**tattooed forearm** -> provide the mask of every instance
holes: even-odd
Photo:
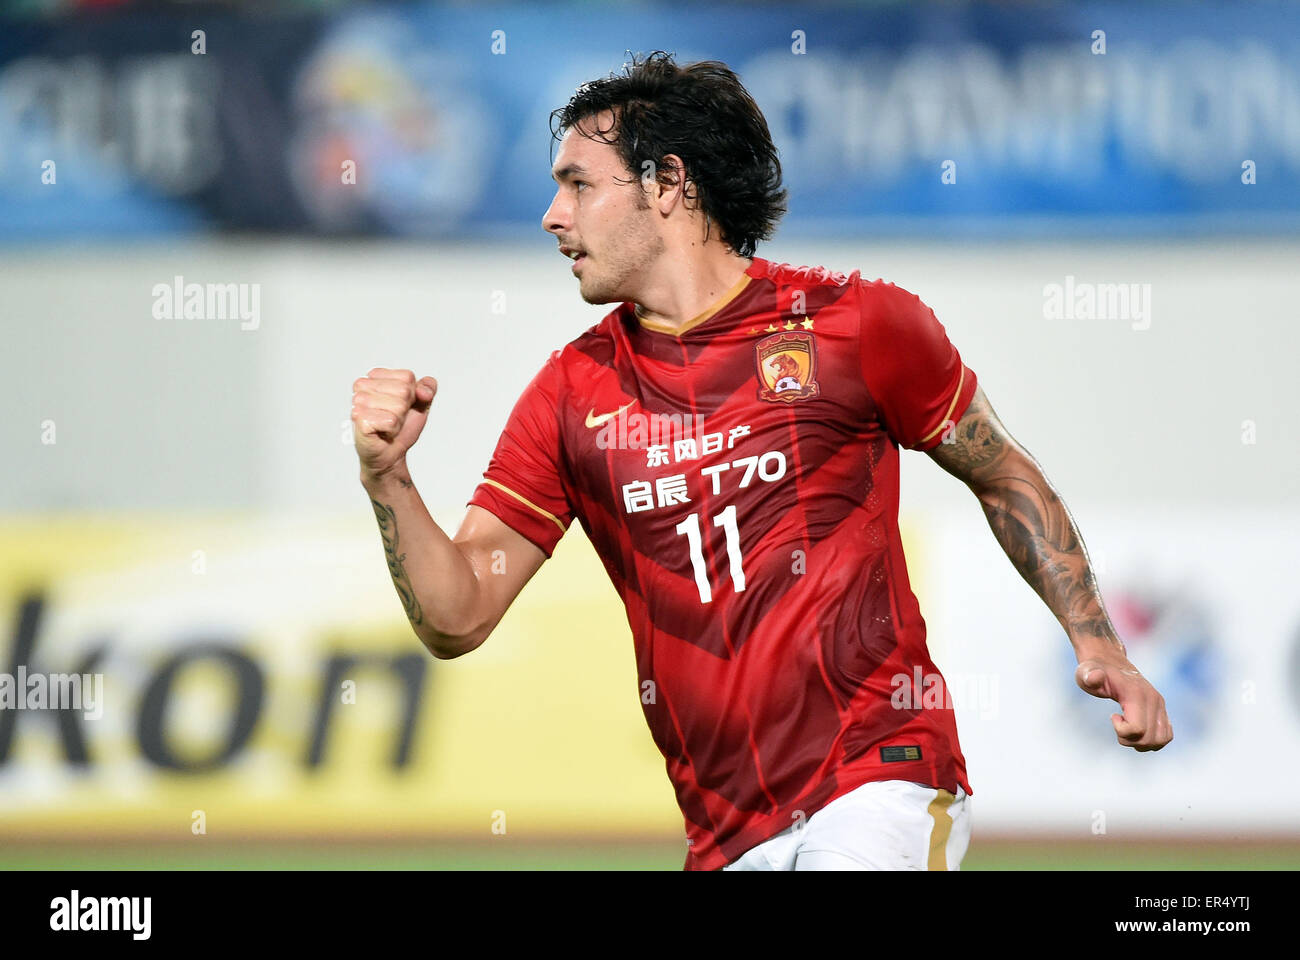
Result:
[[[405,554],[398,555],[398,539],[397,520],[391,506],[371,500],[380,529],[389,571],[411,625],[418,626],[423,622],[423,614],[409,578],[403,566]]]
[[[1100,641],[1125,652],[1107,613],[1082,540],[1066,507],[1040,470],[1029,476],[1028,472],[994,477],[980,499],[992,531],[1019,573],[1049,607],[1075,643]]]
[[[1125,652],[1107,613],[1079,531],[1065,505],[1034,459],[1010,437],[979,389],[963,417],[929,455],[947,471],[966,482],[978,496],[994,535],[1019,573],[1049,607],[1077,646],[1101,643]]]

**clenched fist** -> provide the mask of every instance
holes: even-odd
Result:
[[[430,406],[437,389],[437,381],[429,376],[417,381],[412,371],[374,368],[364,377],[355,381],[351,414],[355,445],[360,461],[363,478],[378,478],[404,462],[406,453],[419,437],[426,423]]]
[[[1160,750],[1172,740],[1173,734],[1164,699],[1159,693],[1123,655],[1096,655],[1081,661],[1075,671],[1075,681],[1080,688],[1095,697],[1113,700],[1120,704],[1122,712],[1110,715],[1119,745],[1132,747],[1139,752]]]

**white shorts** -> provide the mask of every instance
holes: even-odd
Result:
[[[945,790],[901,780],[869,782],[833,800],[804,821],[800,819],[780,833],[748,850],[723,870],[958,870],[969,843],[971,828],[969,795],[959,786],[956,796]]]

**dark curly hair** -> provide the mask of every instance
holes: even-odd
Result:
[[[683,196],[698,202],[708,221],[717,224],[721,238],[736,254],[752,258],[758,241],[770,239],[778,221],[785,214],[788,191],[782,187],[781,165],[764,116],[732,70],[720,61],[704,61],[678,66],[670,53],[658,50],[643,57],[633,56],[620,73],[581,84],[567,104],[550,113],[553,147],[578,121],[612,110],[612,125],[592,133],[615,146],[629,173],[645,169],[645,162],[650,160],[660,182],[675,186],[674,168],[664,166],[664,157],[673,153],[682,159],[687,180],[696,190]]]

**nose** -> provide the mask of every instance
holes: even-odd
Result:
[[[558,190],[542,219],[542,230],[557,235],[568,228],[570,211],[567,204],[562,198],[562,191]]]

